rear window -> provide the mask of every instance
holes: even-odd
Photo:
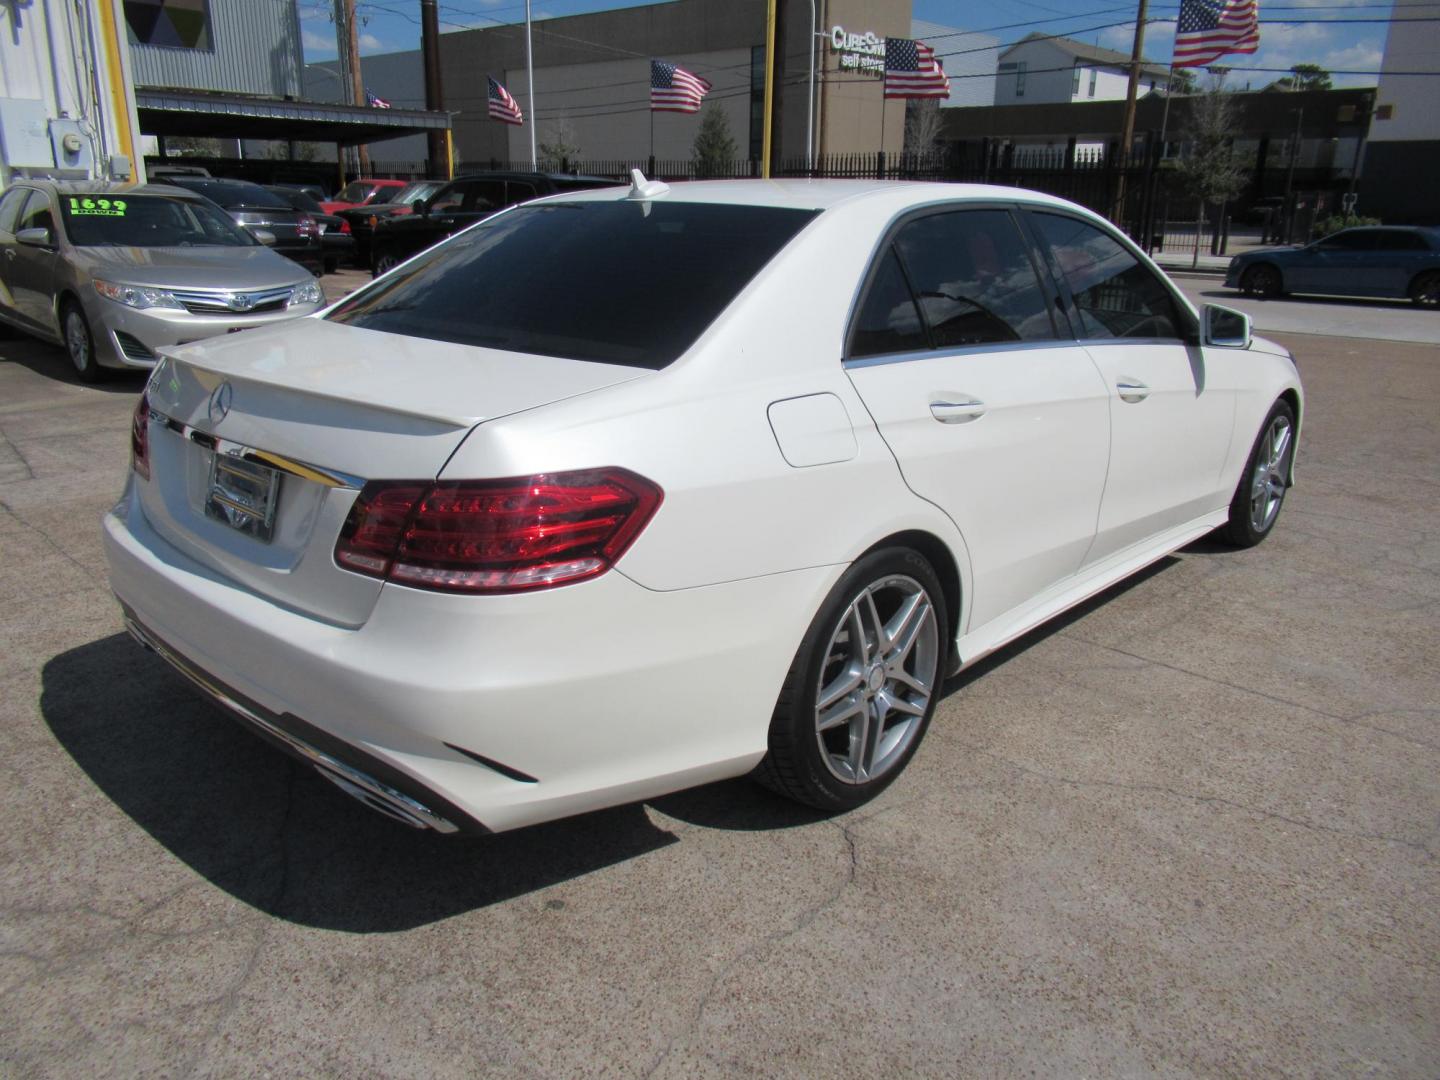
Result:
[[[252,207],[291,209],[289,203],[277,195],[256,184],[199,179],[184,178],[180,186],[199,193],[225,208]]]
[[[609,201],[525,206],[494,217],[417,258],[402,271],[351,298],[328,317],[335,321],[372,330],[519,352],[655,369],[664,368],[686,350],[770,259],[814,217],[817,211],[762,207],[655,202]]]

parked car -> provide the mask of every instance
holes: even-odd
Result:
[[[153,180],[178,176],[186,176],[207,178],[212,176],[208,168],[200,166],[191,166],[167,164],[147,164],[146,171],[147,177]]]
[[[490,172],[457,178],[444,186],[433,197],[414,204],[414,211],[411,215],[377,220],[371,242],[371,270],[377,277],[416,253],[477,222],[501,208],[545,195],[616,186],[616,181],[603,178],[527,172]]]
[[[1269,298],[1294,293],[1373,297],[1409,298],[1416,306],[1440,308],[1440,228],[1375,226],[1345,229],[1301,248],[1270,248],[1246,252],[1231,259],[1224,284],[1256,297]]]
[[[297,188],[276,185],[266,188],[287,203],[291,208],[307,214],[314,220],[319,228],[323,268],[326,273],[332,273],[344,262],[353,257],[356,245],[348,222],[339,216],[325,213],[318,202],[309,193]]]
[[[404,180],[363,178],[351,181],[331,199],[322,201],[322,205],[327,213],[335,213],[340,210],[365,205],[380,204],[386,202],[409,182]]]
[[[1285,348],[1251,336],[1245,315],[1208,304],[1199,314],[1139,249],[1099,216],[1049,195],[978,185],[784,181],[699,182],[671,188],[638,177],[630,190],[571,191],[496,214],[309,320],[183,350],[157,370],[135,412],[132,466],[121,501],[103,522],[111,583],[131,632],[233,713],[372,807],[410,825],[446,832],[508,829],[747,773],[801,802],[835,811],[863,804],[897,777],[919,745],[947,676],[1212,529],[1234,546],[1258,545],[1273,529],[1288,489],[1302,408],[1301,381]]]
[[[424,180],[410,183],[400,190],[387,202],[339,210],[338,215],[347,222],[355,243],[355,260],[358,265],[370,267],[370,247],[374,229],[378,221],[394,216],[404,216],[413,212],[414,206],[418,201],[428,199],[448,183],[442,180]]]
[[[308,195],[318,203],[322,203],[330,197],[325,188],[318,184],[280,181],[275,186],[301,191]]]
[[[289,202],[258,184],[242,180],[175,176],[167,179],[168,183],[206,197],[226,211],[241,228],[264,230],[273,236],[272,249],[317,273],[323,272],[323,257],[319,226],[308,213],[291,208]]]
[[[156,349],[294,318],[315,311],[324,301],[319,287],[305,269],[267,249],[257,231],[247,233],[207,199],[173,186],[123,187],[105,184],[18,180],[0,196],[0,320],[65,347],[80,379],[93,382],[103,368],[146,368],[156,364]]]

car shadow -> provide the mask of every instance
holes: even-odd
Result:
[[[1306,294],[1302,295],[1286,294],[1272,299],[1279,302],[1329,307],[1341,305],[1375,309],[1400,310],[1416,310],[1412,302],[1404,298],[1378,298]],[[1248,296],[1238,290],[1217,288],[1200,291],[1199,296],[1223,302],[1241,299],[1262,304],[1271,302],[1263,298]]]
[[[41,714],[60,744],[101,792],[167,850],[212,884],[269,915],[307,926],[358,933],[385,933],[406,930],[534,892],[675,843],[674,834],[653,824],[642,805],[634,804],[488,838],[448,838],[407,828],[350,799],[307,767],[267,746],[193,691],[177,674],[122,633],[56,655],[42,670]]]
[[[639,802],[487,838],[450,838],[411,830],[351,800],[304,765],[270,748],[200,696],[162,661],[123,634],[116,634],[55,656],[42,669],[41,715],[61,746],[101,792],[164,848],[212,884],[266,914],[303,925],[355,933],[398,932],[523,896],[663,848],[678,841],[674,833],[657,825]],[[742,777],[686,790],[649,801],[659,813],[710,830],[763,831],[804,827],[836,816],[792,803]],[[1154,564],[998,651],[944,684],[942,698],[960,690],[1101,606],[1181,561],[1172,556]]]
[[[64,348],[44,342],[21,331],[6,327],[0,333],[0,362],[16,364],[52,381],[114,394],[137,395],[142,390],[149,375],[149,369],[102,369],[99,379],[93,383],[83,383],[76,373]]]

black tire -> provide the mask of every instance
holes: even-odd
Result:
[[[1270,299],[1282,294],[1282,278],[1278,269],[1272,265],[1263,263],[1247,269],[1241,278],[1240,287],[1245,294],[1263,299]]]
[[[401,260],[394,255],[388,252],[380,253],[376,258],[372,274],[374,277],[378,277],[386,273],[398,265]]]
[[[65,300],[60,309],[61,327],[65,348],[77,377],[84,383],[96,383],[102,376],[102,370],[95,357],[95,345],[93,333],[80,305],[73,300]]]
[[[1236,488],[1229,510],[1229,521],[1217,534],[1234,546],[1246,548],[1259,544],[1272,532],[1287,493],[1296,440],[1295,414],[1290,405],[1283,399],[1275,403],[1260,429]],[[1278,462],[1274,460],[1275,430],[1282,423],[1288,434]],[[1261,500],[1265,510],[1261,514]]]
[[[339,258],[329,258],[324,261],[323,268],[324,274],[332,274],[336,272],[339,266]]]
[[[1430,271],[1417,276],[1411,285],[1409,292],[1410,299],[1416,306],[1440,311],[1440,271]]]
[[[771,721],[767,754],[752,775],[759,783],[798,802],[827,811],[843,811],[862,805],[883,791],[903,771],[923,739],[941,692],[949,646],[949,627],[943,588],[930,562],[912,549],[895,547],[877,550],[861,558],[842,576],[810,624],[783,685]],[[850,677],[855,658],[839,640],[853,641],[851,607],[863,604],[868,590],[872,594],[880,625],[888,625],[902,608],[887,609],[892,598],[903,606],[922,592],[929,612],[916,602],[913,623],[906,621],[900,629],[916,628],[909,647],[899,661],[908,676],[930,686],[922,706],[918,689],[888,678],[882,649],[878,649],[852,692],[836,700],[832,712],[853,700],[860,702],[856,718],[821,734],[817,704],[823,682],[831,689]],[[854,757],[862,761],[869,750],[875,775],[844,778],[836,769],[845,767],[835,749],[845,743]],[[903,708],[878,709],[874,703],[896,701],[892,685],[905,699]],[[881,667],[881,688],[874,688],[875,667]],[[869,643],[870,637],[861,625],[859,637]],[[860,729],[858,752],[854,750],[857,723]],[[879,715],[878,735],[873,720]]]

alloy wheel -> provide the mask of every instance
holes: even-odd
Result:
[[[77,372],[86,373],[93,362],[91,341],[88,329],[83,318],[78,311],[72,308],[67,313],[65,319],[65,340],[68,353]]]
[[[937,682],[940,637],[934,604],[923,586],[910,576],[891,575],[871,583],[847,606],[831,635],[816,692],[815,730],[824,763],[836,778],[848,784],[864,784],[879,778],[900,763],[922,727]]]
[[[1276,415],[1268,428],[1255,463],[1250,496],[1250,524],[1257,534],[1266,532],[1274,522],[1284,497],[1293,430],[1289,416]]]

